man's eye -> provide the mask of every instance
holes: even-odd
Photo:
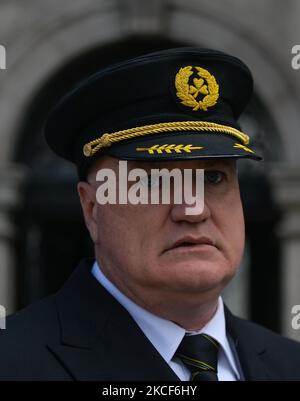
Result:
[[[210,184],[218,184],[224,180],[225,176],[225,175],[223,172],[219,171],[205,171],[205,175],[204,173],[205,178],[205,182],[209,183]]]

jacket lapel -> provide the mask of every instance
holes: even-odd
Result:
[[[235,346],[241,367],[245,380],[249,381],[268,380],[272,380],[272,374],[265,363],[268,353],[267,346],[263,338],[260,337],[257,330],[255,330],[253,324],[250,323],[242,319],[233,316],[226,306],[225,307],[226,329],[232,338]]]
[[[78,267],[62,289],[57,293],[55,297],[61,332],[60,341],[49,343],[47,347],[75,380],[109,380],[113,381],[130,380],[179,381],[177,376],[153,346],[129,314],[96,280],[91,273],[91,266],[94,260],[84,260]],[[268,353],[267,346],[261,337],[251,324],[232,315],[225,306],[225,314],[227,330],[234,342],[245,380],[272,380],[272,373],[268,370],[266,361]]]
[[[78,380],[164,380],[168,381],[179,380],[177,376],[153,346],[129,314],[96,280],[90,273],[92,261],[83,261],[65,285],[56,295],[56,301],[61,330],[61,341],[47,344],[49,349],[61,363],[73,379]]]

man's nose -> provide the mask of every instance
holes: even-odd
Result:
[[[208,204],[204,198],[202,206],[197,205],[196,201],[192,204],[188,203],[184,201],[180,204],[173,204],[171,211],[171,217],[174,222],[178,222],[183,221],[193,223],[198,223],[207,220],[211,216],[211,212],[210,208]]]

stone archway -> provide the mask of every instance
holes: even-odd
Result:
[[[155,35],[179,42],[219,49],[240,57],[249,65],[254,75],[257,95],[269,111],[279,133],[284,138],[285,150],[283,160],[292,164],[298,160],[298,154],[293,145],[295,139],[293,134],[299,125],[300,119],[297,107],[298,96],[280,64],[251,33],[250,28],[242,26],[238,21],[224,16],[222,2],[217,2],[213,5],[207,1],[196,2],[192,0],[188,0],[183,3],[175,0],[149,2],[146,7],[139,1],[98,1],[96,6],[94,0],[88,2],[80,3],[73,9],[66,8],[60,3],[57,9],[49,5],[49,14],[43,24],[43,30],[39,25],[34,23],[40,16],[32,9],[28,8],[28,13],[32,12],[32,23],[21,32],[10,32],[11,36],[18,38],[9,49],[8,69],[5,74],[0,76],[0,87],[2,95],[0,101],[0,118],[4,127],[3,144],[0,150],[0,159],[5,162],[11,162],[18,131],[23,121],[24,111],[43,83],[51,76],[53,72],[69,62],[73,58],[89,49],[122,39],[127,36],[136,34]],[[20,10],[16,24],[22,26],[23,16]],[[7,35],[8,43],[13,40]],[[32,0],[32,5],[38,2]],[[9,105],[14,104],[14,109]]]

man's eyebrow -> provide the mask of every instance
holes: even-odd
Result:
[[[219,161],[213,162],[213,161],[208,163],[206,164],[207,165],[200,167],[204,169],[209,168],[215,168],[230,167],[231,165],[226,163],[218,162]]]
[[[179,168],[175,161],[170,162],[165,160],[163,161],[147,161],[143,160],[143,161],[130,160],[128,166],[131,170],[131,168],[141,168],[146,170],[155,169],[161,169],[166,168],[170,170],[177,168]],[[205,165],[201,164],[201,160],[199,158],[199,165],[185,167],[188,169],[203,169],[210,168],[208,169],[214,168],[218,169],[219,168],[224,168],[229,169],[233,171],[235,170],[235,163],[229,163],[219,160],[206,160]],[[180,168],[182,169],[183,167],[181,164]]]
[[[231,170],[229,171],[235,172],[237,170],[237,166],[236,163],[217,163],[217,162],[208,167],[210,168],[221,169]]]
[[[130,166],[128,167],[137,168],[149,169],[152,168],[162,168],[166,167],[168,162],[165,161],[164,163],[160,161],[130,161]]]

